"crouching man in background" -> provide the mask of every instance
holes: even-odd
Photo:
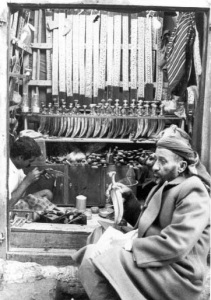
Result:
[[[39,146],[33,138],[27,137],[20,137],[12,144],[10,149],[9,172],[9,208],[26,209],[31,209],[35,203],[35,199],[40,199],[39,201],[44,204],[41,204],[41,208],[46,205],[49,205],[49,200],[53,199],[53,195],[51,191],[47,189],[41,190],[27,197],[26,192],[29,186],[40,178],[42,171],[39,171],[38,168],[34,168],[33,170],[28,172],[27,175],[24,174],[23,169],[31,166],[35,159],[41,155],[41,150]],[[29,203],[26,202],[28,199]]]
[[[129,188],[119,184],[119,188],[121,192],[124,205],[124,219],[133,226],[134,233],[132,238],[114,239],[110,242],[110,247],[96,252],[97,244],[93,244],[82,248],[72,256],[79,266],[79,278],[91,300],[112,300],[116,299],[129,300],[185,300],[189,299],[198,300],[203,287],[209,247],[209,224],[210,198],[206,187],[197,174],[193,172],[193,165],[196,161],[196,154],[188,143],[176,136],[164,136],[157,142],[155,162],[152,168],[156,184],[149,193],[142,208]]]

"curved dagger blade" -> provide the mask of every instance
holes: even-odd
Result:
[[[95,128],[95,118],[89,118],[88,121],[88,132],[87,130],[86,138],[87,138],[91,137],[94,132]]]
[[[96,118],[95,121],[95,129],[93,135],[93,137],[97,137],[98,133],[99,134],[101,130],[102,119],[100,118]]]

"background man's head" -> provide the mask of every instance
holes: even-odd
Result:
[[[41,155],[41,150],[39,146],[34,139],[33,139],[29,137],[21,137],[15,141],[11,147],[10,152],[10,157],[13,162],[18,169],[29,167],[34,160]]]

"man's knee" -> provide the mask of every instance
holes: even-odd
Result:
[[[45,194],[45,198],[46,197],[50,200],[54,199],[53,198],[53,194],[52,191],[51,191],[47,189],[43,190]]]
[[[53,198],[53,194],[49,189],[45,189],[40,191],[39,191],[33,194],[34,196],[39,197],[45,197],[49,200],[51,201]]]

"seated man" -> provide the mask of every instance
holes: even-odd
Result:
[[[31,184],[37,181],[40,177],[42,172],[41,172],[36,168],[29,172],[25,175],[22,169],[29,167],[34,160],[41,155],[41,151],[39,145],[35,141],[35,140],[29,137],[21,137],[14,142],[11,146],[10,150],[9,171],[9,207],[12,208],[20,199],[24,197],[27,189]],[[35,193],[34,192],[34,196],[39,197],[45,197],[49,200],[51,200],[53,196],[52,191],[45,189],[47,190],[42,190]]]
[[[157,142],[156,153],[156,159],[152,168],[156,184],[152,189],[142,208],[139,202],[127,187],[119,186],[124,204],[124,218],[136,229],[136,235],[129,239],[112,240],[110,247],[96,252],[97,244],[85,246],[72,256],[79,265],[79,277],[88,295],[91,300],[119,299],[126,300],[162,300],[185,300],[189,299],[198,300],[203,287],[209,246],[209,222],[210,200],[206,187],[198,176],[189,171],[189,166],[195,162],[195,153],[187,143],[177,137],[164,136]]]

